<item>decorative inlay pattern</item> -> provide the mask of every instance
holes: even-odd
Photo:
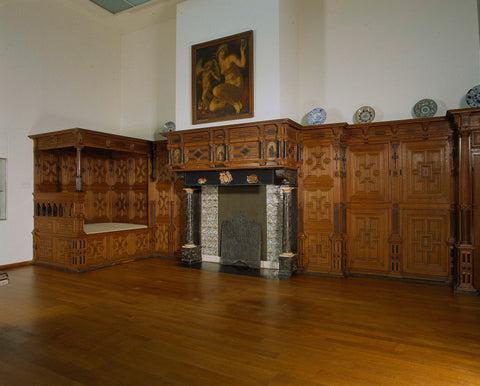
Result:
[[[219,251],[218,244],[218,186],[202,186],[201,205],[201,232],[202,254],[218,256]]]
[[[283,193],[279,186],[271,185],[266,185],[267,215],[267,261],[278,261],[278,257],[282,252],[283,213]]]
[[[411,167],[412,171],[412,175],[410,184],[411,186],[410,193],[431,194],[438,194],[442,193],[441,180],[441,171],[442,173],[441,164],[442,156],[441,151],[433,150],[426,151],[418,151],[412,152],[412,163]]]
[[[435,219],[411,218],[412,248],[411,250],[412,254],[412,260],[414,264],[440,264],[440,258],[442,255],[441,247],[442,249],[442,225],[440,219]]]
[[[323,191],[319,190],[317,191],[305,191],[305,206],[306,210],[305,214],[307,221],[319,221],[324,220],[329,221],[332,217],[332,212],[331,191]]]

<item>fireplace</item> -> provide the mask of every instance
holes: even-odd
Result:
[[[296,269],[296,198],[294,186],[296,182],[296,175],[295,171],[266,169],[266,170],[245,170],[229,171],[227,180],[222,179],[222,171],[214,171],[185,173],[185,180],[187,196],[187,243],[182,250],[182,263],[189,265],[204,262],[216,263],[222,265],[239,265],[261,270],[267,277],[289,278]]]

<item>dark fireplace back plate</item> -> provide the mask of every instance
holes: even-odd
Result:
[[[236,265],[245,266],[251,268],[260,268],[261,252],[261,224],[249,220],[244,214],[240,213],[232,221],[226,220],[222,223],[221,246],[221,264],[228,265]]]

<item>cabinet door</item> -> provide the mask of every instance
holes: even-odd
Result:
[[[347,202],[357,202],[368,201],[383,202],[389,200],[390,196],[388,188],[389,152],[388,144],[375,144],[371,145],[353,145],[347,151]]]
[[[331,144],[311,144],[304,148],[304,156],[305,162],[303,166],[302,173],[304,176],[301,197],[303,208],[303,227],[306,237],[304,243],[304,258],[309,272],[330,273],[332,269],[331,251],[330,238],[333,231],[334,192],[333,191],[334,185],[333,172],[334,156]]]
[[[449,213],[446,211],[422,210],[414,209],[416,210],[405,210],[403,218],[403,232],[405,243],[403,250],[403,269],[406,276],[413,275],[426,279],[441,280],[447,280],[449,267],[449,249],[447,243],[449,228]]]
[[[389,161],[389,149],[388,144],[354,145],[347,150],[347,224],[348,254],[346,269],[351,272],[375,274],[385,274],[388,269],[388,240],[391,233],[390,228],[390,218]]]
[[[403,172],[404,188],[403,201],[410,204],[421,201],[429,203],[448,203],[450,194],[450,161],[448,145],[444,142],[432,141],[433,142],[411,143],[405,144],[405,158]]]
[[[347,270],[356,272],[375,273],[381,274],[387,271],[389,262],[388,255],[389,219],[389,211],[386,209],[375,209],[353,209],[348,211],[347,222],[347,228],[349,248],[347,266]]]
[[[449,281],[450,253],[448,243],[450,228],[450,210],[452,191],[452,183],[450,174],[451,166],[450,152],[448,143],[444,141],[428,141],[404,144],[403,180],[402,215],[403,261],[403,269],[405,277],[445,281]]]

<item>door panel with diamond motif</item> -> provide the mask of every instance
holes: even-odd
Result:
[[[371,200],[380,201],[384,201],[389,199],[388,184],[388,175],[389,165],[388,148],[388,144],[379,144],[367,145],[352,145],[347,150],[347,201]]]
[[[352,271],[370,273],[377,273],[381,274],[387,272],[388,260],[388,247],[389,227],[388,210],[378,210],[374,209],[368,210],[357,209],[348,212],[347,223],[347,230],[349,242],[349,257],[347,263],[347,270]]]
[[[331,236],[333,231],[334,201],[333,192],[334,182],[333,175],[334,171],[333,150],[331,144],[309,143],[304,149],[304,163],[302,166],[302,171],[304,176],[303,181],[302,193],[304,230],[305,237],[304,244],[304,259],[305,269],[310,272],[329,273],[332,271],[332,263]]]

